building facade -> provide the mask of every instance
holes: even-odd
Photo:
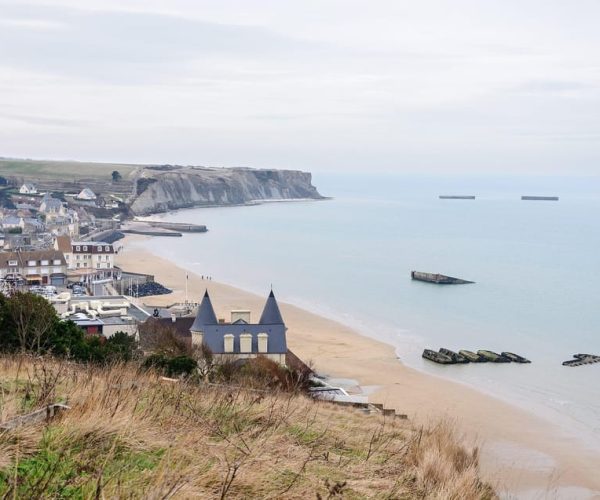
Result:
[[[250,323],[250,311],[232,311],[230,323],[218,321],[212,305],[208,291],[206,291],[190,330],[192,347],[204,344],[216,355],[220,355],[238,359],[244,359],[264,356],[285,366],[287,349],[286,336],[286,328],[273,292],[270,292],[258,323]]]
[[[88,241],[81,242],[71,241],[69,236],[64,235],[55,237],[54,244],[55,249],[63,252],[70,276],[80,277],[81,281],[89,282],[108,279],[112,279],[114,272],[114,257],[115,251],[113,245],[108,243]]]
[[[31,183],[25,183],[20,187],[19,192],[21,194],[37,194],[38,192],[35,186]]]
[[[42,250],[38,251],[28,251],[0,252],[0,278],[5,279],[25,279],[28,284],[36,284],[61,286],[66,284],[67,270],[67,266],[62,252],[55,250]]]

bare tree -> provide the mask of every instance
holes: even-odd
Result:
[[[185,338],[181,336],[172,324],[166,324],[155,318],[151,318],[138,326],[140,347],[145,351],[164,354],[170,356],[177,356],[184,355],[189,356],[192,354],[191,341],[187,342]]]
[[[201,378],[205,380],[209,378],[214,369],[216,368],[217,364],[215,361],[214,355],[211,349],[204,343],[199,346],[194,346],[192,352],[192,356],[196,361],[198,365],[198,373]]]

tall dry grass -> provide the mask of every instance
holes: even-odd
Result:
[[[415,429],[407,422],[313,401],[299,394],[200,385],[183,382],[169,382],[152,373],[141,373],[132,365],[119,365],[106,368],[76,365],[55,360],[2,357],[0,361],[0,421],[57,400],[73,408],[47,425],[28,426],[0,433],[0,494],[10,498],[62,497],[95,498],[416,498],[463,499],[495,498],[493,491],[479,480],[477,450],[465,448],[450,424],[443,422],[426,429]]]

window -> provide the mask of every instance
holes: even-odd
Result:
[[[80,268],[80,263],[78,262],[76,266],[78,268]]]
[[[42,266],[48,266],[49,264],[49,260],[42,260],[41,263]]]
[[[100,263],[97,263],[97,269],[100,269]]]
[[[258,336],[258,352],[261,353],[268,353],[268,334],[266,333],[259,333]]]
[[[109,246],[105,246],[105,251],[108,252],[110,251],[110,247]]]
[[[243,353],[251,353],[252,351],[252,335],[249,333],[244,333],[240,335],[240,352]]]
[[[76,251],[80,251],[81,249],[81,247],[80,246],[76,246]]]
[[[234,351],[234,336],[231,334],[228,334],[224,335],[224,352],[227,353],[233,353]]]
[[[83,251],[86,252],[87,252],[88,248],[87,249],[87,245],[84,245],[83,247]]]
[[[27,263],[27,265],[31,267],[32,266],[36,266],[37,261],[35,260],[28,260]]]
[[[53,265],[61,265],[61,260],[59,259],[54,259],[53,261]]]
[[[97,248],[98,252],[102,252],[102,246],[98,246]]]
[[[8,262],[10,266],[17,266],[18,264],[16,260],[11,260]]]

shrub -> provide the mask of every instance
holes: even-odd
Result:
[[[142,364],[143,369],[149,369],[153,368],[162,373],[170,377],[179,376],[190,376],[195,372],[198,366],[197,362],[194,359],[187,356],[177,356],[170,358],[161,353],[157,353],[147,357]]]

